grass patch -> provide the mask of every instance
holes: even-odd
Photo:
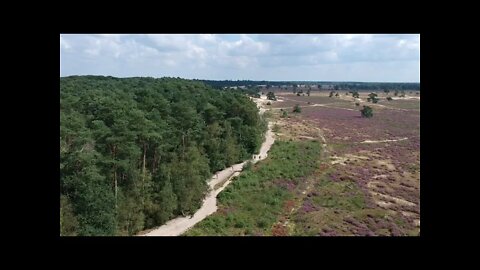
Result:
[[[322,207],[331,208],[342,210],[354,211],[363,209],[365,206],[365,199],[363,193],[356,185],[356,183],[352,181],[348,181],[334,182],[324,177],[317,187],[317,196],[313,196],[313,202],[317,205]]]

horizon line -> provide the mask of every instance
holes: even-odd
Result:
[[[103,75],[85,74],[83,75],[74,75],[60,76],[60,78],[75,76],[101,76],[105,77],[124,78],[152,78],[156,79],[167,78],[178,78],[188,80],[211,81],[233,81],[231,82],[240,81],[250,81],[281,82],[321,82],[342,83],[420,83],[420,81],[416,82],[406,81],[349,81],[327,80],[268,80],[264,79],[260,80],[244,79],[210,79],[184,78],[177,76],[164,76],[160,77],[146,76],[121,76]]]

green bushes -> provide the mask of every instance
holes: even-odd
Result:
[[[367,106],[363,106],[363,108],[361,111],[360,109],[362,117],[369,118],[373,116],[373,111],[371,107]]]

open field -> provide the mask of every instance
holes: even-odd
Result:
[[[419,108],[419,100],[410,99],[379,102],[389,104],[389,108],[368,104],[374,108],[374,117],[370,119],[360,117],[359,108],[334,105],[339,108],[318,106],[302,107],[302,114],[290,114],[291,118],[284,118],[278,121],[279,139],[294,140],[325,139],[330,162],[324,162],[323,167],[316,172],[317,177],[312,190],[303,201],[302,207],[292,216],[291,223],[298,224],[292,232],[296,235],[418,235],[420,220],[420,120],[419,109],[408,109],[404,106],[399,110],[396,109],[408,102],[411,107]],[[295,97],[288,97],[302,102],[309,97]],[[319,103],[319,97],[313,97],[311,103],[315,100]],[[361,94],[360,99],[367,98]],[[283,98],[282,94],[277,97]]]
[[[310,96],[296,96],[291,93],[276,93],[277,98],[282,101],[271,102],[271,116],[278,142],[272,148],[272,156],[267,159],[264,164],[260,163],[245,175],[241,174],[235,181],[232,187],[220,201],[219,212],[189,231],[186,235],[274,235],[278,236],[297,235],[338,236],[344,235],[389,236],[401,236],[420,235],[420,126],[419,99],[402,99],[390,101],[384,100],[385,93],[379,93],[380,102],[376,105],[366,101],[368,93],[360,93],[360,106],[368,103],[374,110],[374,118],[362,118],[352,96],[328,97],[328,93],[314,93]],[[289,165],[308,166],[308,170],[300,175],[285,177],[287,171],[282,171],[278,176],[270,166],[277,166],[284,161],[280,168]],[[321,151],[313,155],[302,152],[306,142],[321,146]],[[298,103],[303,111],[298,114],[292,113],[292,107]],[[284,189],[277,191],[274,183],[283,183]],[[275,203],[268,205],[266,197],[275,197]],[[282,118],[280,108],[288,112],[288,117]],[[284,143],[296,146],[286,151]],[[266,217],[258,224],[253,221],[260,217]]]

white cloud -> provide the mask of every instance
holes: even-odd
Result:
[[[420,35],[338,35],[334,34],[322,35],[299,35],[295,34],[283,35],[266,35],[178,34],[156,34],[136,35],[97,34],[93,35],[60,35],[61,59],[61,76],[77,74],[99,74],[117,76],[152,76],[156,77],[169,76],[192,78],[238,79],[281,80],[331,80],[352,80],[348,78],[383,81],[419,80]]]

